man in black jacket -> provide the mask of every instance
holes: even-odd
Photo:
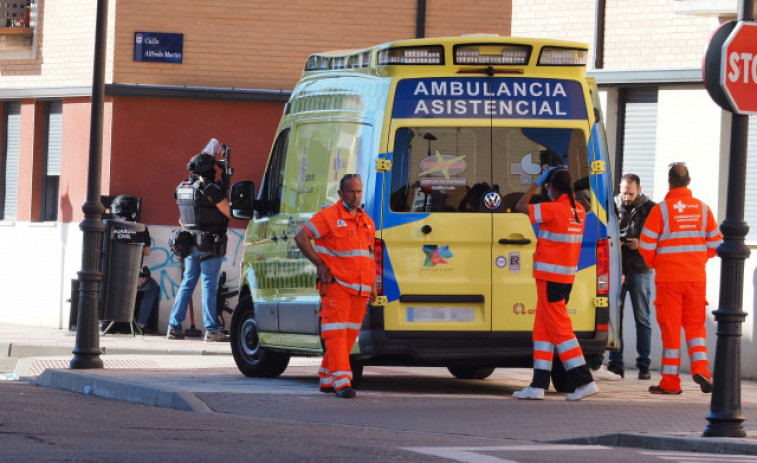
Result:
[[[620,192],[615,198],[615,204],[619,219],[621,235],[622,268],[623,282],[620,295],[621,303],[621,320],[626,294],[630,296],[636,328],[636,346],[637,354],[636,365],[639,370],[638,379],[650,379],[649,371],[651,340],[650,307],[654,300],[654,273],[645,263],[638,250],[640,234],[646,219],[656,203],[641,193],[640,179],[636,174],[628,173],[622,176],[620,184]],[[610,353],[609,371],[624,376],[623,351],[623,343],[621,339],[621,351]]]

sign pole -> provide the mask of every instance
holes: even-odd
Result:
[[[717,341],[713,377],[713,388],[710,413],[706,418],[709,422],[703,434],[706,437],[745,437],[746,433],[742,425],[744,418],[741,413],[741,327],[747,314],[742,310],[744,269],[744,261],[751,254],[744,242],[744,238],[750,229],[744,221],[746,162],[748,127],[748,116],[731,111],[731,118],[730,161],[729,161],[726,217],[720,227],[723,237],[723,243],[716,250],[722,261],[721,270],[719,307],[713,313],[717,322]],[[750,20],[754,17],[752,0],[739,0],[739,21]]]

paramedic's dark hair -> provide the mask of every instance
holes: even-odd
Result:
[[[637,175],[633,173],[625,173],[621,178],[621,182],[625,181],[628,183],[636,183],[636,185],[640,187],[640,177]]]
[[[576,206],[575,197],[572,185],[572,180],[568,171],[564,169],[557,170],[551,177],[550,185],[559,193],[568,195],[572,208],[573,208],[576,221],[580,223],[580,219],[577,213]]]
[[[360,175],[358,174],[345,174],[340,181],[339,186],[339,191],[343,191],[345,182],[353,178],[357,178],[357,179],[362,181]]]

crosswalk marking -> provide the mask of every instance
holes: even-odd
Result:
[[[509,452],[522,451],[552,451],[575,450],[604,450],[611,449],[611,447],[596,445],[575,445],[553,444],[537,444],[535,445],[493,446],[473,447],[405,447],[404,450],[412,451],[417,453],[449,459],[455,461],[473,463],[517,463],[516,461],[477,453],[485,451],[505,451]]]
[[[665,460],[671,460],[680,463],[711,463],[715,462],[730,463],[757,463],[757,456],[746,455],[724,454],[685,452],[657,451],[641,451],[640,453],[644,455],[653,456]]]

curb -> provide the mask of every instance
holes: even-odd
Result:
[[[213,413],[213,410],[192,393],[159,389],[102,377],[92,373],[83,374],[66,370],[47,369],[34,381],[34,385],[71,391],[83,394],[161,407],[200,413]]]
[[[592,436],[554,441],[549,443],[581,445],[601,445],[613,447],[623,447],[642,448],[652,450],[681,451],[722,454],[743,455],[757,455],[757,439],[753,442],[746,442],[745,438],[705,437],[693,434],[689,436],[658,436],[634,433],[618,433],[596,436]],[[704,430],[705,422],[702,427]]]

